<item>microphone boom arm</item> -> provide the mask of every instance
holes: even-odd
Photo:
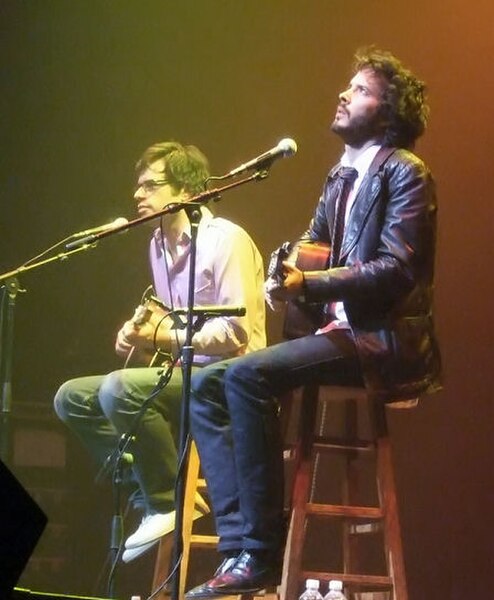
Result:
[[[194,196],[189,201],[182,203],[171,203],[165,206],[162,210],[152,214],[137,218],[122,225],[72,241],[66,244],[65,248],[69,250],[83,246],[89,247],[104,238],[122,232],[149,221],[157,219],[163,216],[177,212],[186,208],[199,207],[206,204],[209,200],[218,201],[222,193],[250,182],[262,180],[268,176],[268,170],[260,170],[247,177],[215,189],[208,190]]]

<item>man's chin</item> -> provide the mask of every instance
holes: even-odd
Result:
[[[375,137],[369,130],[352,127],[345,127],[340,124],[334,122],[331,126],[331,131],[337,135],[338,135],[345,145],[360,148],[371,139]]]
[[[339,134],[339,130],[341,129],[341,125],[336,119],[331,123],[330,128],[330,130],[335,133]]]
[[[330,130],[341,138],[344,143],[347,143],[347,140],[352,137],[351,132],[348,127],[346,127],[339,122],[340,121],[334,120],[330,126]]]

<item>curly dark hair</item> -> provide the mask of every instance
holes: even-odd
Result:
[[[209,164],[207,159],[203,153],[195,146],[191,145],[183,145],[175,141],[168,141],[154,144],[145,150],[143,154],[136,164],[136,170],[139,175],[153,163],[161,159],[165,160],[164,176],[169,183],[178,191],[184,189],[188,194],[195,195],[205,190],[206,179],[209,177]]]
[[[427,104],[425,95],[426,87],[424,82],[420,80],[409,70],[390,52],[381,50],[373,46],[356,50],[353,67],[354,72],[368,68],[384,78],[387,84],[383,92],[382,113],[388,123],[384,136],[383,143],[388,146],[404,148],[413,148],[415,142],[425,131],[429,114],[429,108]]]

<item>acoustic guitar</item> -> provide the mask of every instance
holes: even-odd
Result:
[[[330,249],[329,245],[321,242],[304,241],[293,245],[289,242],[286,242],[272,253],[267,272],[269,277],[275,278],[281,287],[284,278],[282,261],[292,261],[297,268],[303,271],[324,270],[329,265]],[[287,302],[282,334],[285,339],[293,339],[314,333],[317,329],[323,325],[324,313],[324,303],[310,303],[296,299]]]
[[[160,323],[160,326],[165,326],[171,329],[174,323],[172,319],[166,320],[171,311],[160,299],[156,297],[153,287],[149,286],[142,295],[140,303],[135,312],[131,320],[136,330],[150,320],[152,316],[156,314],[163,319]],[[172,361],[172,355],[158,350],[152,350],[140,348],[133,346],[130,350],[127,356],[124,364],[124,368],[129,368],[141,366],[158,367],[165,366]]]

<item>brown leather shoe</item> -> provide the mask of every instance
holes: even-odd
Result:
[[[281,580],[281,567],[279,563],[267,560],[268,553],[261,551],[253,551],[243,550],[233,564],[222,573],[214,577],[205,583],[194,588],[184,595],[189,600],[193,600],[197,598],[210,598],[218,596],[239,594],[256,591],[279,584]]]

